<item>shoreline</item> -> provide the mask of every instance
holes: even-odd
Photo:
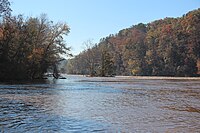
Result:
[[[92,77],[84,75],[79,75],[67,74],[63,74],[63,79],[60,80],[64,80],[69,78],[67,77],[81,77],[87,80],[104,80],[102,81],[123,80],[121,81],[130,80],[128,81],[133,80],[200,80],[200,77],[178,77],[162,76],[122,76],[106,77]],[[41,83],[48,83],[49,79],[42,79],[26,80],[28,79],[24,80],[4,80],[0,79],[0,84],[4,83],[13,84],[22,84],[26,83],[30,84]],[[55,79],[58,80],[60,79]]]
[[[128,79],[126,80],[134,79],[132,80],[137,79],[152,80],[200,80],[200,77],[180,77],[164,76],[122,76],[118,75],[113,77],[91,77],[86,75],[78,75],[68,74],[64,74],[65,77],[72,76],[82,77],[90,79],[102,79],[104,78],[105,80],[108,79],[120,79],[125,80]]]
[[[115,76],[119,78],[130,79],[153,79],[168,80],[168,79],[171,80],[169,79],[182,80],[200,80],[200,77],[177,77],[163,76]]]

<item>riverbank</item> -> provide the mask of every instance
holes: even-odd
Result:
[[[69,80],[73,77],[74,77],[73,79],[79,82],[119,82],[117,83],[124,82],[137,82],[137,81],[139,82],[144,80],[149,81],[147,80],[156,81],[162,80],[165,81],[163,80],[169,81],[167,80],[172,81],[170,80],[179,81],[200,81],[200,77],[169,77],[153,76],[123,76],[107,77],[89,77],[81,75],[65,75],[66,79]]]
[[[200,80],[200,77],[170,77],[166,76],[168,77],[162,76],[116,76],[117,78],[132,79],[153,79],[160,80],[158,79],[162,80],[166,80],[175,79],[180,80],[178,79],[183,80],[185,80],[183,79],[188,80]]]

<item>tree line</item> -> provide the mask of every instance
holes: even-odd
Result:
[[[177,18],[168,18],[157,20],[147,24],[140,23],[129,28],[121,30],[117,34],[102,38],[98,44],[93,44],[91,41],[87,42],[87,49],[83,51],[72,59],[68,60],[67,69],[68,74],[84,74],[94,76],[101,76],[124,75],[138,75],[161,76],[197,76],[200,72],[200,8],[189,12],[181,17]]]
[[[62,54],[69,55],[70,48],[66,47],[66,43],[63,38],[63,36],[68,34],[70,29],[65,23],[53,23],[53,21],[50,21],[44,13],[39,17],[27,17],[25,18],[21,15],[16,16],[12,16],[10,6],[9,0],[0,0],[0,80],[16,80],[23,79],[21,80],[30,79],[43,78],[44,74],[48,72],[55,72],[55,77],[58,76],[57,71],[57,64],[62,60],[61,56]]]

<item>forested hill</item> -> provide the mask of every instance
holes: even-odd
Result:
[[[115,35],[111,35],[105,38],[102,38],[98,44],[92,45],[91,42],[88,42],[87,49],[82,52],[78,55],[69,61],[67,66],[69,74],[88,74],[92,76],[100,76],[123,75],[143,75],[166,76],[196,76],[199,74],[200,56],[200,9],[197,9],[186,14],[181,17],[177,18],[168,18],[157,20],[153,22],[146,24],[141,23],[122,30]]]

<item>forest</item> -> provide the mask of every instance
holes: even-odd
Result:
[[[129,76],[133,75],[150,76],[200,76],[200,9],[191,11],[181,17],[175,18],[166,18],[154,21],[146,24],[140,23],[120,31],[114,35],[110,35],[104,38],[100,39],[99,43],[95,44],[89,40],[85,43],[86,49],[76,56],[68,60],[66,66],[68,74],[78,74],[94,76],[106,76],[125,75]],[[67,47],[64,36],[68,35],[70,29],[68,25],[64,23],[55,23],[48,19],[47,15],[42,14],[38,17],[25,17],[22,15],[13,16],[9,0],[0,0],[0,80],[39,79],[43,78],[45,74],[49,72],[54,73],[54,77],[58,77],[58,64],[63,60],[62,55],[71,56],[69,47]]]
[[[88,41],[85,43],[86,49],[72,59],[68,60],[67,67],[67,73],[72,74],[80,74],[94,76],[104,76],[127,75],[134,75],[161,76],[199,76],[200,72],[200,8],[189,12],[181,17],[175,18],[169,18],[169,17],[151,22],[146,24],[141,23],[134,25],[129,28],[124,29],[120,31],[114,35],[110,35],[106,37],[101,39],[98,44],[94,44],[92,41]]]
[[[25,17],[21,15],[15,16],[12,15],[12,11],[10,8],[10,2],[7,0],[0,0],[0,81],[7,80],[26,80],[39,79],[43,78],[45,73],[50,72],[54,73],[54,77],[58,78],[58,73],[57,66],[62,59],[63,61],[62,54],[69,55],[70,48],[66,46],[66,42],[64,41],[63,36],[68,34],[70,29],[67,24],[63,23],[55,23],[55,25],[53,21],[48,20],[47,15],[41,13],[40,17]]]

